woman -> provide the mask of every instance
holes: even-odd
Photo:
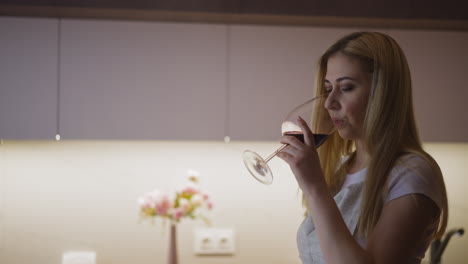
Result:
[[[303,263],[420,263],[431,241],[444,233],[447,223],[447,200],[442,174],[437,164],[422,148],[415,122],[412,103],[410,72],[405,56],[397,43],[388,35],[372,32],[360,32],[348,35],[339,40],[326,51],[320,59],[317,77],[317,94],[328,94],[324,106],[334,122],[337,131],[317,151],[314,147],[312,133],[303,120],[299,121],[305,134],[305,144],[290,136],[284,136],[280,142],[291,145],[277,155],[289,164],[302,191],[308,214],[298,231],[298,246]]]

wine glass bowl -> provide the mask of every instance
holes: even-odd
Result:
[[[324,94],[313,98],[294,108],[285,118],[281,126],[281,130],[283,135],[293,136],[304,143],[304,133],[298,123],[298,118],[301,117],[307,124],[313,134],[315,147],[317,148],[325,142],[326,140],[335,130],[333,122],[324,106],[327,96],[328,95]],[[268,162],[286,147],[289,145],[283,144],[282,146],[265,159],[253,151],[247,150],[243,152],[243,160],[246,167],[252,176],[263,184],[271,184],[273,181],[273,174],[268,164]]]

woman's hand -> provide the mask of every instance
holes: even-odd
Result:
[[[312,132],[306,122],[299,116],[297,122],[304,133],[304,143],[292,136],[283,136],[280,141],[281,143],[290,145],[276,155],[289,164],[302,191],[306,193],[315,189],[316,188],[327,188],[325,182],[321,168],[317,151],[314,144],[314,137]]]

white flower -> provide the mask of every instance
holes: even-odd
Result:
[[[182,208],[184,211],[185,212],[190,210],[191,206],[190,201],[184,198],[180,198],[179,201],[179,208]]]
[[[198,182],[200,178],[200,173],[198,171],[189,169],[188,171],[187,169],[187,176],[190,181],[194,182]]]
[[[191,201],[194,206],[201,206],[204,200],[202,196],[200,194],[196,194],[192,196]]]

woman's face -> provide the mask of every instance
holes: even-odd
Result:
[[[353,57],[348,56],[339,52],[328,58],[327,69],[324,84],[328,95],[325,106],[329,113],[340,136],[345,139],[358,141],[363,139],[363,126],[366,110],[368,100],[371,89],[371,85],[372,73],[365,71],[361,61]]]

